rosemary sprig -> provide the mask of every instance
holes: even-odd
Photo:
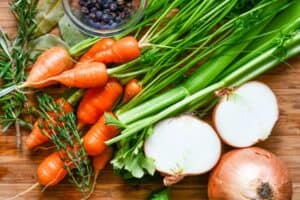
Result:
[[[2,84],[0,88],[3,89],[22,82],[26,79],[26,68],[30,62],[29,53],[27,47],[28,43],[33,36],[36,27],[35,20],[37,0],[13,0],[10,5],[11,10],[15,16],[18,24],[17,34],[11,42],[6,34],[1,30],[0,35],[0,79]],[[20,125],[27,124],[21,117],[26,106],[27,98],[23,92],[19,91],[15,91],[5,96],[0,98],[1,108],[0,123],[2,127],[2,132],[5,132],[11,125],[15,124],[16,128],[17,143],[17,147],[21,147],[21,138]]]
[[[62,158],[65,162],[65,167],[68,172],[71,182],[85,195],[91,188],[91,182],[92,170],[90,166],[90,161],[86,152],[83,146],[83,143],[81,139],[80,134],[76,126],[76,118],[73,112],[65,113],[60,105],[53,100],[55,99],[44,93],[40,93],[42,94],[37,95],[38,109],[42,119],[39,124],[40,128],[42,129],[44,134],[49,137],[55,146],[58,152],[62,152]]]

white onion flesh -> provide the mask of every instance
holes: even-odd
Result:
[[[146,157],[154,158],[156,169],[164,174],[168,175],[170,180],[170,176],[179,177],[178,179],[186,175],[195,175],[204,173],[212,169],[220,158],[221,150],[221,143],[216,133],[210,125],[190,115],[183,115],[181,116],[167,119],[162,121],[155,126],[153,134],[146,140],[144,149]]]
[[[229,145],[236,147],[248,147],[253,145],[260,141],[266,140],[269,136],[278,118],[279,112],[276,97],[270,88],[264,84],[259,82],[249,82],[236,89],[233,93],[223,96],[220,102],[216,107],[214,111],[213,121],[216,129],[223,141]]]

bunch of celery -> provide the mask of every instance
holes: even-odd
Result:
[[[151,133],[151,126],[164,118],[184,112],[188,111],[192,111],[200,107],[205,108],[216,100],[214,92],[221,89],[240,85],[254,78],[275,66],[279,63],[299,53],[300,51],[300,14],[298,11],[300,8],[300,1],[262,0],[253,8],[233,17],[221,25],[213,32],[208,33],[207,36],[197,40],[198,48],[192,50],[190,54],[184,56],[176,63],[166,63],[167,68],[160,68],[153,77],[158,76],[159,81],[149,85],[144,94],[148,91],[148,95],[141,98],[142,95],[136,97],[137,101],[133,100],[135,106],[126,106],[117,111],[117,119],[108,119],[109,122],[119,125],[123,129],[122,134],[107,142],[109,145],[117,142],[118,148],[118,152],[112,162],[116,170],[123,170],[135,177],[143,177],[145,170],[149,173],[153,172],[151,161],[143,156],[142,148],[144,139]],[[172,88],[157,95],[160,90],[171,84],[180,77],[182,78],[191,67],[196,67],[196,71],[186,78],[183,82],[172,87]],[[202,65],[196,64],[200,61],[205,61]],[[233,15],[229,12],[226,18]],[[212,50],[214,45],[218,48]],[[165,75],[160,79],[161,73]],[[185,38],[181,41],[185,43]],[[228,34],[225,38],[221,37]],[[215,44],[211,46],[206,44]],[[176,66],[178,62],[180,65]]]

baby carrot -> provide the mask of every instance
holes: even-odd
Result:
[[[131,80],[126,84],[123,97],[122,103],[126,103],[132,99],[134,97],[141,92],[143,88],[142,86],[137,79],[133,79]]]
[[[102,116],[98,121],[98,122],[91,127],[83,138],[83,144],[85,149],[88,154],[88,155],[95,156],[101,154],[107,147],[106,143],[104,142],[116,136],[119,132],[119,131],[116,126],[110,125],[106,125],[105,122],[105,118],[103,114]]]
[[[100,40],[95,44],[80,58],[79,62],[91,61],[93,57],[94,57],[97,52],[106,50],[107,49],[111,47],[116,42],[113,39],[109,38],[104,38]]]
[[[44,159],[39,165],[37,171],[38,182],[34,184],[26,190],[6,200],[13,200],[18,198],[24,195],[40,185],[47,187],[50,186],[54,186],[64,179],[67,174],[67,170],[64,168],[65,164],[62,160],[62,154],[58,152],[54,152]]]
[[[38,119],[36,123],[35,123],[31,132],[27,137],[25,143],[25,144],[28,149],[31,149],[36,147],[44,143],[49,141],[51,139],[50,138],[42,132],[45,131],[50,137],[52,133],[48,128],[48,123],[52,123],[50,122],[44,122],[45,124],[45,126],[42,130],[39,126],[40,123],[43,123],[42,118]],[[63,111],[63,112],[68,113],[73,111],[72,107],[65,99],[61,98],[56,101],[58,105],[60,105]],[[56,122],[59,115],[59,113],[56,113],[53,112],[48,114],[52,117]]]
[[[40,85],[50,85],[59,82],[64,85],[69,87],[84,88],[88,88],[99,87],[103,86],[107,82],[108,78],[106,67],[104,64],[95,62],[87,63],[89,62],[85,62],[77,64],[75,68],[68,70],[56,76],[47,79],[43,81],[38,83]]]
[[[52,83],[50,82],[43,82],[44,80],[57,75],[73,67],[73,64],[72,59],[68,52],[65,48],[59,46],[48,49],[44,52],[38,57],[31,70],[26,81],[22,86],[23,87],[32,87],[36,88],[44,87]]]
[[[111,47],[104,50],[100,51],[93,56],[93,60],[97,62],[101,62],[106,64],[110,63],[114,63],[118,64],[127,62],[132,60],[140,56],[141,54],[141,50],[138,42],[135,38],[131,36],[127,36],[115,42]]]
[[[88,89],[79,105],[77,113],[77,117],[80,123],[83,124],[92,124],[96,122],[104,112],[109,111],[110,111],[115,103],[118,99],[122,93],[123,89],[121,85],[116,79],[110,78],[106,85],[103,87]]]

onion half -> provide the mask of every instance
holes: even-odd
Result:
[[[263,149],[255,147],[236,150],[232,150],[224,155],[217,166],[210,175],[208,186],[208,195],[210,200],[277,200],[290,200],[292,195],[292,186],[288,171],[283,162],[273,154]]]
[[[207,172],[213,168],[219,160],[221,152],[221,143],[216,133],[210,125],[190,115],[183,115],[181,116],[167,119],[162,121],[155,126],[153,134],[146,140],[144,148],[145,154],[148,157],[154,159],[156,169],[166,176],[164,180],[164,185],[170,185],[175,183],[182,179],[184,176],[193,175],[198,175]]]
[[[260,141],[266,140],[269,136],[279,116],[279,111],[276,97],[269,87],[262,83],[252,81],[241,86],[232,92],[223,96],[219,103],[215,108],[213,116],[213,122],[216,129],[222,140],[227,144],[234,147],[248,147],[253,145]]]

